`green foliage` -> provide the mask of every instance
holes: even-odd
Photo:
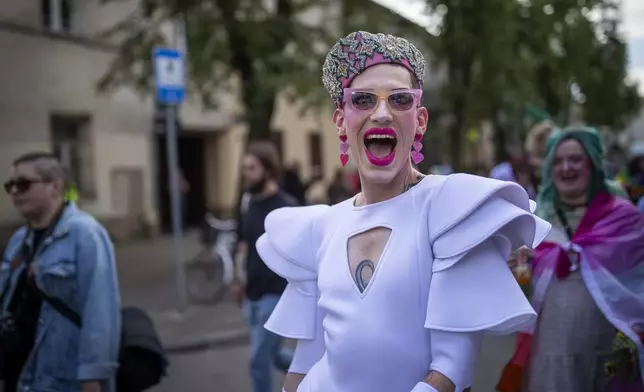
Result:
[[[325,17],[324,0],[279,0],[273,3],[260,0],[142,0],[141,10],[106,33],[105,37],[119,41],[119,54],[99,84],[99,89],[104,90],[123,84],[129,84],[146,93],[150,91],[152,84],[151,52],[155,46],[169,45],[167,27],[173,21],[181,20],[185,28],[185,42],[187,46],[188,90],[198,96],[206,107],[217,106],[219,97],[231,97],[221,93],[235,89],[239,94],[252,137],[267,138],[271,135],[270,124],[278,92],[288,86],[295,92],[307,97],[316,97],[312,90],[303,88],[302,83],[311,79],[311,75],[319,73],[320,62],[331,39],[327,24],[308,23],[305,15],[317,9]]]
[[[619,20],[615,19],[614,13],[609,12],[617,5],[609,3],[604,6],[608,9],[600,24],[600,37],[594,42],[593,49],[589,54],[584,73],[580,73],[579,84],[584,96],[583,107],[586,121],[591,124],[616,129],[623,129],[633,117],[638,114],[642,103],[638,91],[637,85],[626,83],[628,61],[626,44],[618,32]]]
[[[270,138],[270,126],[278,94],[282,94],[305,109],[312,110],[331,104],[320,80],[322,63],[329,48],[338,37],[356,29],[378,31],[403,25],[400,17],[368,0],[359,0],[342,2],[322,0],[182,0],[141,0],[141,10],[105,33],[105,38],[118,41],[118,55],[99,84],[101,91],[125,84],[133,86],[143,93],[149,93],[152,86],[153,67],[150,54],[156,46],[170,45],[167,27],[172,21],[181,20],[185,26],[188,70],[188,90],[208,108],[218,106],[219,98],[239,95],[244,111],[244,120],[248,122],[251,138]]]
[[[588,124],[620,129],[640,108],[640,100],[636,87],[625,82],[627,60],[625,43],[616,31],[619,21],[612,10],[617,0],[426,0],[429,11],[444,15],[437,38],[369,0],[328,1],[322,0],[141,0],[140,10],[105,33],[105,38],[118,43],[118,54],[99,84],[101,91],[125,84],[149,94],[152,84],[151,54],[155,46],[170,45],[167,26],[173,21],[180,20],[185,24],[189,91],[207,107],[216,107],[221,98],[239,97],[252,138],[268,138],[278,94],[284,94],[305,109],[314,110],[330,103],[319,81],[324,56],[335,39],[355,30],[368,30],[402,35],[414,42],[438,64],[446,66],[449,76],[442,97],[444,109],[453,114],[449,147],[455,168],[460,165],[466,130],[479,125],[482,120],[491,120],[495,126],[498,146],[504,145],[507,139],[516,140],[516,135],[523,127],[526,105],[541,108],[562,124],[568,123],[572,105],[580,107]],[[572,95],[573,86],[579,92]]]
[[[478,124],[483,120],[491,120],[495,125],[498,151],[505,145],[509,134],[515,134],[512,140],[518,140],[516,133],[522,131],[526,106],[542,108],[561,124],[571,121],[572,107],[582,107],[584,121],[591,125],[621,129],[639,110],[641,104],[636,86],[626,83],[627,63],[625,43],[617,32],[619,21],[615,8],[620,4],[615,0],[426,0],[429,12],[443,15],[434,47],[435,60],[446,65],[450,73],[445,88],[446,107],[456,118],[450,131],[453,166],[459,167],[463,140],[463,130]]]

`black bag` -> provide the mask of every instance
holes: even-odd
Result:
[[[4,379],[6,375],[6,372],[9,359],[14,357],[15,351],[17,353],[19,338],[14,320],[10,312],[0,316],[0,380]]]
[[[119,369],[117,375],[117,392],[141,392],[159,384],[167,372],[168,361],[160,339],[152,321],[144,310],[134,307],[122,308],[122,319],[121,342],[119,353]],[[62,315],[79,327],[83,326],[81,316],[58,299],[41,292],[42,298]]]
[[[166,373],[168,362],[165,352],[152,320],[141,308],[130,307],[122,309],[122,323],[121,346],[119,356],[120,367],[117,376],[117,392],[140,392],[159,384]]]
[[[0,380],[4,380],[7,375],[9,361],[14,361],[19,350],[20,344],[20,335],[18,332],[15,320],[13,316],[9,311],[0,315]],[[3,303],[10,290],[12,273],[17,269],[20,264],[20,257],[15,257],[10,264],[10,276],[4,289],[0,296],[0,304]]]

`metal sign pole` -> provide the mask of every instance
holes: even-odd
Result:
[[[187,300],[186,275],[184,263],[183,234],[182,220],[181,195],[179,171],[177,138],[176,119],[176,112],[177,106],[168,104],[166,107],[166,141],[168,172],[170,183],[171,217],[176,263],[176,281],[179,312],[183,312],[187,306]]]
[[[176,280],[179,312],[185,311],[187,304],[187,292],[186,275],[184,261],[183,236],[180,181],[179,176],[180,169],[178,159],[176,118],[179,105],[184,99],[185,93],[184,70],[183,57],[181,52],[175,49],[165,48],[155,48],[153,55],[155,70],[155,81],[157,92],[157,101],[166,105],[166,140],[168,171],[170,187],[171,214],[176,263]]]

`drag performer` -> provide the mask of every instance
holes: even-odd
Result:
[[[300,341],[283,389],[288,392],[356,392],[463,391],[471,386],[483,332],[507,334],[534,322],[535,314],[506,264],[510,251],[524,244],[535,248],[549,231],[551,225],[531,214],[535,206],[520,185],[463,174],[423,176],[411,168],[422,159],[421,142],[427,126],[428,112],[420,103],[426,62],[417,48],[406,40],[391,35],[356,32],[338,41],[328,54],[323,69],[323,82],[337,108],[332,116],[338,132],[341,162],[345,165],[350,155],[361,176],[362,190],[357,196],[333,206],[312,206],[274,210],[265,220],[266,233],[257,242],[257,250],[268,267],[288,280],[288,286],[265,327],[279,335]]]

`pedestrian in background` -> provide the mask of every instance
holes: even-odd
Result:
[[[309,181],[303,181],[301,174],[301,165],[297,161],[285,167],[282,173],[281,186],[283,191],[295,198],[300,205],[307,205],[307,200],[306,195],[309,189],[315,184],[323,179],[322,172],[320,167],[316,166],[312,168],[312,173]]]
[[[238,242],[236,260],[245,259],[245,282],[237,275],[233,284],[233,292],[243,306],[246,322],[250,330],[250,344],[251,348],[250,371],[254,392],[272,392],[274,383],[273,366],[284,372],[288,371],[292,358],[292,352],[281,348],[282,338],[263,327],[277,304],[286,286],[286,281],[268,268],[257,252],[255,243],[264,232],[264,220],[271,211],[283,207],[299,205],[295,199],[281,190],[278,184],[280,176],[280,161],[278,152],[273,144],[266,142],[256,142],[249,146],[242,160],[242,179],[245,192],[251,197],[247,199],[246,211],[242,214],[238,226]],[[236,273],[240,268],[235,268]]]
[[[18,212],[24,217],[27,223],[12,236],[5,251],[0,268],[0,364],[6,392],[21,391],[114,392],[118,364],[118,356],[121,328],[121,314],[113,245],[106,231],[94,218],[77,208],[73,202],[65,200],[65,173],[61,164],[55,156],[47,153],[30,153],[14,161],[10,177],[4,186]],[[66,309],[75,313],[82,321],[82,326],[75,325]]]
[[[70,201],[78,205],[79,201],[79,191],[75,181],[74,180],[70,170],[68,168],[64,170],[66,175],[65,188],[65,195],[64,197],[65,201]]]
[[[327,195],[329,203],[333,205],[343,201],[353,196],[347,184],[347,180],[345,172],[341,169],[337,169],[337,170],[332,181],[329,185],[327,191]]]
[[[638,374],[640,370],[638,358],[644,355],[641,345],[636,346],[644,332],[644,292],[642,284],[644,260],[644,221],[632,204],[623,199],[623,190],[606,177],[603,165],[603,145],[597,132],[590,128],[569,128],[552,134],[548,140],[543,167],[541,188],[537,200],[536,214],[551,223],[553,228],[534,254],[532,280],[532,304],[538,315],[537,326],[519,334],[515,355],[506,367],[497,389],[503,392],[538,392],[605,391],[609,383],[618,392],[641,391],[643,386]],[[616,361],[615,372],[608,372],[606,366],[623,343],[615,344],[618,330],[623,334],[625,343],[631,340],[632,354],[626,361]]]

